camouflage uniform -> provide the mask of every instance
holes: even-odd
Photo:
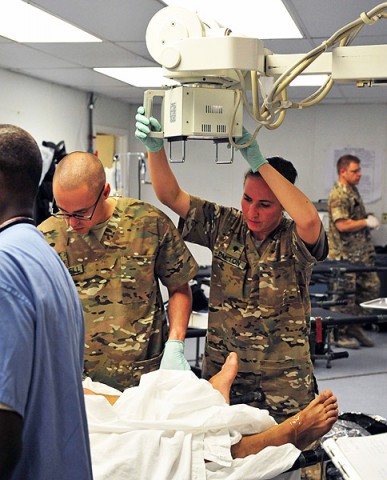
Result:
[[[158,279],[166,286],[178,286],[187,282],[197,273],[197,265],[170,219],[155,207],[137,200],[118,198],[115,210],[109,221],[101,241],[91,248],[80,235],[68,228],[66,220],[51,217],[39,226],[49,243],[59,254],[71,273],[83,304],[86,326],[85,373],[94,380],[102,382],[121,390],[138,384],[141,374],[158,369],[168,333],[165,311]]]
[[[347,186],[337,180],[330,193],[328,201],[329,223],[329,258],[333,260],[348,260],[353,263],[360,263],[371,266],[375,264],[375,251],[372,241],[370,231],[367,227],[355,232],[339,232],[335,225],[336,220],[347,219],[357,220],[366,218],[367,214],[361,197],[356,186]],[[364,314],[364,310],[358,304],[379,297],[380,281],[377,272],[363,272],[361,273],[348,273],[338,278],[332,279],[331,288],[338,293],[337,297],[347,299],[347,305],[334,307],[334,310],[344,312],[354,316]]]
[[[271,415],[279,422],[304,408],[314,397],[314,378],[309,346],[310,318],[310,306],[308,286],[313,264],[318,260],[325,258],[327,242],[324,230],[315,248],[319,252],[312,255],[298,236],[293,221],[283,218],[280,224],[257,249],[241,212],[235,209],[223,207],[191,196],[191,206],[185,221],[179,225],[184,239],[208,247],[213,252],[209,306],[209,321],[203,366],[203,375],[206,379],[218,372],[229,352],[236,351],[239,357],[239,371],[232,387],[232,395],[240,396],[256,392],[260,398],[245,403],[269,410]]]

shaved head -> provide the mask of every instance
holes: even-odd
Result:
[[[91,153],[76,151],[62,158],[56,169],[53,181],[65,190],[73,190],[83,186],[87,186],[89,190],[98,193],[102,186],[106,181],[106,177],[103,165],[99,159]]]

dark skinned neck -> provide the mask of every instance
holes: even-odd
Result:
[[[34,224],[35,226],[35,222],[33,218],[31,213],[27,211],[27,213],[23,213],[19,212],[13,215],[9,214],[5,215],[2,215],[0,219],[0,232],[14,225],[21,223],[25,223]]]

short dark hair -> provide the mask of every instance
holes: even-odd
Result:
[[[22,195],[29,201],[35,197],[38,189],[42,170],[42,159],[40,150],[37,144],[31,135],[27,132],[19,127],[8,124],[0,124],[0,170],[7,185],[8,192],[18,197]]]
[[[267,158],[268,163],[283,176],[294,185],[298,175],[297,171],[294,166],[291,162],[278,156]],[[245,173],[244,182],[247,177],[261,177],[259,171],[254,172],[250,169]]]
[[[347,169],[352,162],[359,164],[360,164],[360,159],[356,156],[349,154],[345,154],[340,157],[337,162],[337,173],[340,174],[340,170],[343,169]]]

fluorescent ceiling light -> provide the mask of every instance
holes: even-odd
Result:
[[[295,23],[281,0],[238,0],[236,7],[234,0],[191,0],[188,7],[186,0],[163,0],[164,3],[171,6],[177,6],[196,11],[203,21],[210,20],[218,22],[221,26],[231,28],[233,35],[241,35],[255,38],[266,39],[302,38],[302,34]]]
[[[159,87],[167,85],[177,85],[178,83],[162,76],[162,67],[134,67],[132,68],[120,67],[118,68],[94,68],[93,70],[121,81],[137,87]]]
[[[17,42],[34,43],[58,43],[81,42],[101,42],[102,40],[85,32],[82,30],[21,0],[0,0],[1,7],[0,22],[0,35]]]
[[[300,86],[321,86],[325,83],[328,78],[328,75],[323,74],[319,75],[315,75],[311,74],[312,75],[300,75],[295,78],[290,84],[289,86],[291,87]]]

